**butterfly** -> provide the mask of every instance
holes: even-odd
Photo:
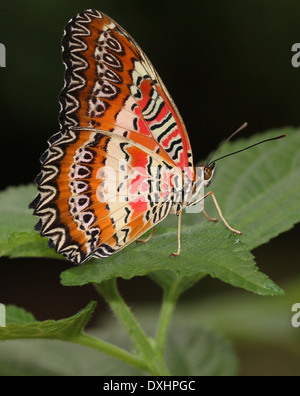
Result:
[[[180,254],[180,233],[181,215],[184,208],[203,200],[208,195],[212,196],[220,216],[228,228],[235,233],[241,233],[230,227],[224,218],[214,195],[211,191],[197,199],[200,189],[209,185],[215,170],[215,162],[200,165],[200,174],[194,165],[190,142],[184,123],[171,97],[158,74],[140,47],[125,30],[109,17],[96,10],[87,10],[73,17],[65,27],[62,43],[62,55],[65,68],[64,86],[60,94],[60,131],[48,139],[49,146],[40,159],[42,166],[36,181],[39,193],[30,205],[39,219],[35,229],[49,239],[49,245],[76,264],[80,264],[92,257],[105,258],[123,249],[147,231],[152,229],[170,213],[178,216],[178,250],[173,255]],[[211,220],[216,221],[208,216],[203,207],[204,214]]]

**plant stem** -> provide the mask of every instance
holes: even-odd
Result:
[[[152,348],[147,337],[140,326],[136,319],[133,315],[130,309],[118,292],[115,278],[113,278],[100,284],[95,284],[95,287],[104,297],[114,313],[119,320],[124,326],[128,333],[135,347],[139,347],[144,355],[149,357],[152,353]]]
[[[156,340],[158,352],[163,355],[167,337],[169,327],[171,318],[175,308],[177,300],[180,294],[177,289],[175,284],[174,287],[169,288],[164,290],[163,300],[160,312],[156,335]]]
[[[164,286],[164,293],[162,305],[160,313],[159,320],[156,333],[156,340],[158,351],[163,356],[164,351],[169,328],[172,315],[175,309],[176,304],[179,297],[185,290],[189,288],[196,283],[207,274],[201,273],[192,276],[180,276],[175,279],[174,277],[173,282],[166,282]]]
[[[116,279],[113,278],[99,284],[94,284],[96,289],[105,299],[118,319],[123,325],[127,331],[135,347],[137,348],[141,355],[143,360],[147,366],[147,371],[154,375],[169,375],[168,370],[164,363],[161,355],[157,353],[156,349],[152,346],[151,340],[144,332],[128,306],[118,292],[116,284]]]
[[[67,341],[75,343],[83,346],[92,348],[115,358],[139,370],[146,371],[148,370],[148,366],[143,360],[136,356],[128,352],[123,349],[94,337],[88,335],[83,333],[67,339]]]

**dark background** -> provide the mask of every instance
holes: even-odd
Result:
[[[83,0],[21,1],[11,0],[0,4],[0,42],[6,46],[7,56],[7,68],[0,68],[0,152],[1,170],[0,187],[31,183],[39,170],[39,157],[47,147],[46,140],[58,130],[58,94],[63,85],[63,68],[60,52],[60,42],[64,25],[75,14],[87,8],[96,8],[112,17],[131,34],[144,50],[158,71],[179,109],[187,127],[196,161],[204,158],[226,137],[245,121],[249,123],[248,129],[242,133],[246,136],[272,128],[300,125],[300,69],[291,67],[292,45],[300,41],[300,0],[275,0],[177,1],[154,0],[150,1],[109,0],[87,1]],[[89,300],[98,298],[92,287],[76,288],[63,288],[59,283],[59,273],[70,265],[64,261],[29,259],[10,260],[3,258],[0,262],[0,302],[13,303],[32,311],[39,321],[50,318],[56,319],[73,314],[86,305]],[[286,279],[299,275],[299,256],[297,248],[300,232],[299,226],[254,251],[261,269],[280,284]],[[159,301],[160,292],[156,286],[144,277],[127,282],[120,282],[123,293],[130,303]],[[197,287],[186,294],[185,298],[195,298],[196,294],[206,296],[233,289],[218,281],[207,278]],[[252,374],[251,368],[247,367],[247,374]],[[221,166],[226,166],[225,159]]]

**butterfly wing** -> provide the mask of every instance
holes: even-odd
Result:
[[[169,185],[160,169],[172,169],[172,165],[149,149],[124,137],[104,131],[86,130],[75,131],[69,130],[48,149],[41,174],[38,181],[40,193],[33,204],[34,212],[40,219],[36,227],[42,235],[50,238],[50,245],[75,263],[81,263],[91,257],[107,257],[126,246],[163,219],[169,212],[171,205]]]
[[[40,217],[36,229],[50,239],[50,245],[76,263],[81,263],[91,257],[106,257],[123,248],[136,239],[167,215],[172,205],[171,195],[166,182],[155,170],[162,168],[180,170],[192,166],[192,157],[188,137],[182,120],[174,104],[150,62],[135,42],[117,23],[98,11],[88,10],[72,18],[66,26],[62,43],[64,63],[66,67],[64,87],[60,95],[60,132],[50,137],[48,150],[41,156],[42,170],[37,179],[39,194],[30,206],[35,209],[34,214]],[[124,175],[120,176],[122,162],[133,173],[139,170],[139,174],[126,180],[126,189],[124,190]],[[113,198],[106,192],[114,184],[116,193]],[[103,174],[108,168],[114,171],[108,176]]]
[[[75,126],[96,128],[113,132],[134,139],[130,133],[135,132],[150,137],[158,142],[160,146],[179,168],[192,167],[192,154],[188,136],[184,124],[174,103],[154,68],[144,53],[127,32],[111,19],[98,11],[88,10],[71,19],[65,29],[65,33],[62,41],[63,53],[63,59],[66,67],[65,80],[65,86],[60,95],[61,111],[60,115],[61,131]]]

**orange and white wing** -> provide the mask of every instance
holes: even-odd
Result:
[[[110,18],[96,10],[87,10],[71,19],[65,29],[65,33],[62,41],[63,59],[66,68],[65,77],[65,85],[60,96],[61,110],[60,114],[61,132],[67,129],[75,127],[89,127],[108,131],[125,136],[135,141],[137,133],[155,140],[177,166],[182,169],[193,166],[191,149],[188,136],[182,119],[174,103],[154,68],[144,53],[127,32]]]
[[[103,131],[86,130],[76,131],[69,130],[47,150],[48,155],[44,160],[42,172],[38,178],[39,193],[31,207],[35,209],[34,214],[40,217],[35,229],[50,239],[50,245],[76,264],[82,263],[91,257],[107,257],[125,247],[167,216],[172,204],[170,185],[161,169],[172,169],[171,164],[150,150],[126,138]]]
[[[150,62],[136,43],[117,23],[98,11],[88,10],[72,18],[66,26],[62,42],[63,58],[66,67],[64,87],[60,95],[60,132],[50,137],[48,150],[41,157],[42,169],[36,180],[40,192],[30,206],[39,218],[36,228],[44,236],[49,238],[49,244],[76,264],[82,263],[91,257],[107,257],[125,247],[165,217],[173,204],[170,183],[166,188],[166,180],[156,174],[156,170],[163,168],[182,172],[187,167],[192,170],[189,177],[193,178],[192,157],[188,136],[182,120],[171,98]],[[135,177],[127,179],[127,191],[123,188],[124,180],[120,175],[122,168],[121,164],[125,164],[131,175],[137,172]],[[113,197],[105,192],[114,184],[116,191]],[[112,170],[110,176],[104,175],[108,169]]]

